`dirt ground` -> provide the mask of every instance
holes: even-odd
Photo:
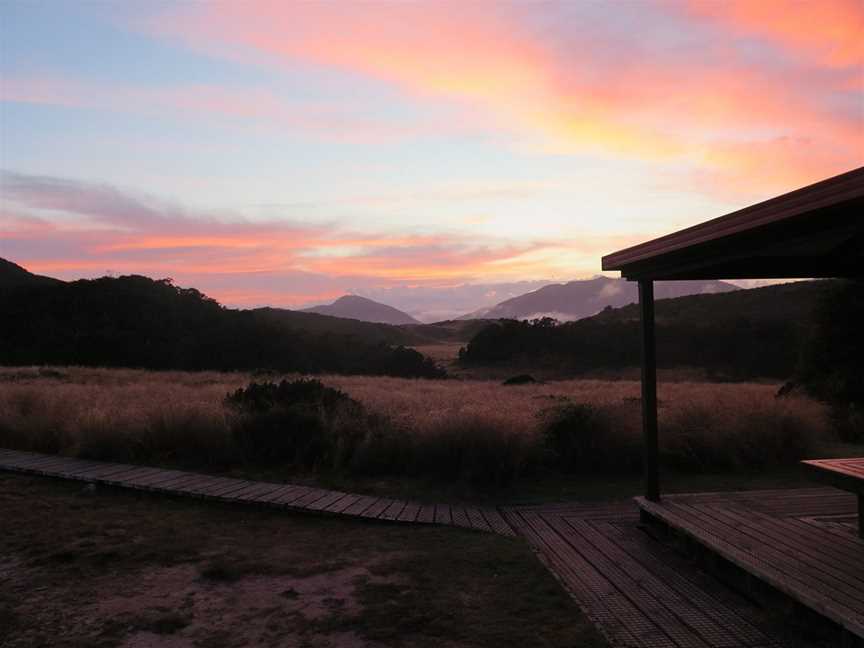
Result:
[[[353,648],[359,646],[560,646],[599,647],[605,645],[566,594],[521,541],[448,528],[397,525],[308,516],[147,495],[0,472],[0,644],[1,648],[72,647],[170,648],[256,646]]]

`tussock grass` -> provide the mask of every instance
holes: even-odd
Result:
[[[365,428],[348,460],[340,459],[338,466],[320,466],[359,475],[408,475],[494,486],[506,485],[546,464],[571,472],[608,471],[632,472],[641,466],[639,381],[572,380],[504,387],[496,381],[442,381],[356,376],[320,376],[324,384],[341,390],[361,403],[378,424]],[[224,396],[258,378],[244,373],[197,373],[81,368],[0,368],[0,446],[93,458],[146,463],[156,462],[189,467],[222,468],[239,465],[247,453],[241,452],[232,430],[231,414],[223,403]],[[809,454],[830,435],[824,406],[802,395],[775,399],[776,385],[749,383],[729,384],[678,382],[660,385],[659,406],[663,459],[669,466],[690,472],[758,468],[792,462]]]

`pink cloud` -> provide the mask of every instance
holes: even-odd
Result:
[[[374,289],[410,283],[429,286],[495,278],[543,276],[556,268],[539,260],[544,254],[553,255],[565,244],[560,241],[480,242],[454,234],[383,234],[343,230],[331,225],[312,225],[281,220],[249,221],[238,214],[198,212],[146,195],[128,193],[112,186],[6,172],[0,175],[5,207],[0,214],[0,254],[36,272],[71,278],[102,275],[108,271],[172,277],[186,285],[193,285],[230,304],[264,304],[292,306],[344,293],[349,287]],[[606,237],[587,238],[578,244],[592,255],[587,266],[567,268],[571,272],[586,274],[594,270],[600,253],[613,243]]]
[[[373,114],[360,114],[343,104],[287,99],[266,88],[253,86],[229,87],[201,84],[188,84],[181,86],[141,86],[53,76],[23,78],[5,77],[0,85],[0,101],[40,104],[162,117],[166,116],[183,120],[218,119],[244,129],[252,127],[289,132],[329,140],[375,143],[451,132],[458,127],[451,122],[426,118],[419,120],[380,118]]]
[[[864,5],[858,0],[835,0],[818,2],[779,0],[760,0],[756,2],[745,0],[728,0],[721,2],[707,2],[703,0],[685,0],[686,9],[698,16],[717,21],[737,34],[764,38],[779,45],[792,55],[827,66],[858,68],[859,84],[861,67],[864,62]]]
[[[768,190],[790,189],[858,165],[864,148],[864,122],[860,99],[863,64],[860,40],[861,3],[839,0],[822,3],[777,3],[702,3],[638,6],[645,15],[645,34],[653,28],[652,21],[670,20],[667,29],[696,30],[718,25],[793,52],[785,70],[756,62],[725,42],[680,46],[667,53],[638,33],[607,35],[595,33],[595,25],[563,20],[561,25],[538,24],[536,5],[506,5],[499,3],[436,3],[348,4],[263,2],[251,13],[240,3],[213,3],[182,8],[151,22],[150,30],[200,49],[275,65],[313,64],[348,71],[391,83],[416,99],[448,102],[459,107],[475,128],[503,131],[535,149],[558,154],[587,153],[686,163],[700,172],[751,183],[762,180]],[[739,158],[717,152],[751,143],[779,158],[788,140],[803,141],[828,154],[787,157],[782,175],[775,169],[754,172],[753,164],[737,166]],[[857,81],[828,72],[841,65],[851,68]],[[550,23],[557,7],[549,4]]]

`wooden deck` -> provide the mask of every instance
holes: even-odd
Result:
[[[181,471],[114,463],[81,460],[72,458],[0,449],[0,469],[76,480],[97,484],[229,502],[237,502],[326,514],[335,514],[404,523],[425,523],[451,525],[485,532],[514,536],[514,531],[495,507],[486,507],[420,503],[388,498],[362,495],[289,484],[260,482]]]
[[[694,541],[777,591],[835,623],[848,634],[864,639],[864,542],[857,535],[857,500],[855,495],[831,488],[815,488],[744,493],[669,495],[658,504],[637,497],[639,505],[646,515]]]
[[[505,516],[539,553],[546,565],[559,579],[584,611],[602,631],[612,645],[630,648],[753,648],[786,645],[777,638],[778,628],[767,627],[756,609],[743,598],[725,587],[640,528],[638,510],[633,502],[622,503],[520,507],[505,509]]]

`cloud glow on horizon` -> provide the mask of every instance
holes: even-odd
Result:
[[[231,305],[297,306],[329,300],[353,289],[369,291],[589,276],[599,271],[601,255],[864,164],[864,2],[648,0],[638,3],[560,2],[314,2],[4,3],[0,8],[0,255],[35,272],[66,278],[100,276],[108,271],[172,277]]]

